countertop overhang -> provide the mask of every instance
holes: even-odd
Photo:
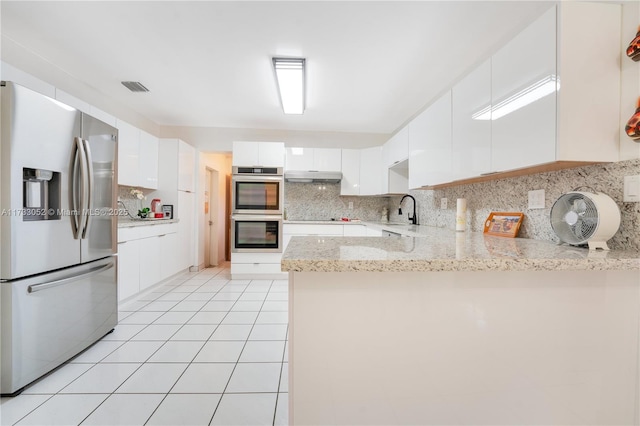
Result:
[[[148,226],[162,224],[167,224],[180,222],[178,218],[170,219],[166,219],[162,218],[160,219],[118,219],[118,228],[122,228],[144,226]]]
[[[283,271],[296,272],[412,272],[435,271],[528,271],[585,270],[640,270],[640,251],[632,250],[591,251],[585,248],[538,240],[489,236],[476,232],[460,232],[428,226],[366,223],[380,228],[403,233],[404,237],[324,237],[320,240],[316,237],[293,237],[283,255],[281,265]]]

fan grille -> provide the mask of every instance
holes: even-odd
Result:
[[[584,244],[596,231],[598,227],[598,212],[594,203],[590,198],[580,193],[569,193],[561,196],[554,204],[551,210],[550,217],[552,229],[561,240],[570,244]]]

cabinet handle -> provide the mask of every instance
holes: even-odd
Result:
[[[399,160],[398,160],[393,163],[394,164],[396,164],[400,162]]]
[[[489,175],[496,174],[499,172],[497,171],[493,171],[489,172],[481,173],[480,176],[484,176]]]
[[[163,235],[158,235],[159,238],[162,237],[166,236],[166,234],[161,234]]]
[[[261,263],[253,263],[253,265],[257,265],[256,266],[260,264]]]
[[[119,245],[124,244],[128,241],[123,241],[121,242],[116,243]]]

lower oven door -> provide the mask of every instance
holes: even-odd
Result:
[[[231,227],[232,247],[232,252],[240,253],[243,252],[282,252],[282,216],[274,215],[233,215]]]

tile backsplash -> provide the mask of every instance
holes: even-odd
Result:
[[[124,205],[125,209],[133,216],[136,217],[138,210],[144,207],[150,207],[151,200],[148,196],[153,190],[119,185],[117,193],[118,201],[121,201]],[[142,191],[145,197],[143,200],[139,200],[132,195],[131,192],[132,189],[137,189]]]
[[[286,220],[324,220],[339,219],[343,217],[368,221],[380,221],[382,211],[388,207],[387,197],[374,197],[340,196],[340,184],[322,184],[285,182],[284,205],[286,212]],[[349,202],[353,203],[353,209],[349,209]]]
[[[491,211],[510,211],[523,212],[525,217],[519,233],[520,237],[558,242],[550,224],[549,217],[552,204],[562,195],[579,187],[590,187],[599,192],[603,192],[615,200],[621,211],[622,218],[619,231],[609,242],[609,247],[617,249],[640,249],[640,203],[623,203],[623,176],[640,175],[640,158],[620,162],[580,167],[558,171],[465,185],[437,190],[413,190],[409,193],[416,198],[419,224],[451,229],[455,229],[456,198],[465,198],[467,202],[467,230],[482,232],[484,222]],[[403,204],[403,217],[397,215],[400,196],[372,197],[340,196],[340,184],[287,183],[285,185],[285,207],[288,220],[327,220],[345,217],[380,222],[383,210],[387,208],[389,220],[396,222],[408,222],[406,214],[412,210],[411,200],[407,199]],[[528,210],[528,191],[545,189],[545,208]],[[447,209],[440,209],[442,198],[448,198]],[[353,209],[349,209],[349,202],[353,202]]]
[[[619,231],[609,242],[609,247],[619,249],[640,249],[640,203],[623,203],[623,182],[624,176],[640,174],[640,158],[616,163],[601,164],[500,180],[472,184],[436,190],[414,190],[409,192],[417,199],[419,224],[455,229],[456,202],[457,198],[465,198],[467,202],[467,230],[482,232],[483,224],[491,211],[510,211],[523,212],[525,217],[518,237],[552,241],[559,241],[550,225],[549,216],[552,204],[562,195],[579,187],[591,187],[595,190],[606,194],[615,200],[621,211],[621,223]],[[545,208],[528,210],[528,191],[545,189]],[[397,209],[400,198],[395,196],[389,199],[389,208]],[[407,199],[403,205],[403,211],[409,211],[412,202]],[[440,209],[442,198],[448,198],[447,209]],[[582,188],[583,192],[591,190]]]

